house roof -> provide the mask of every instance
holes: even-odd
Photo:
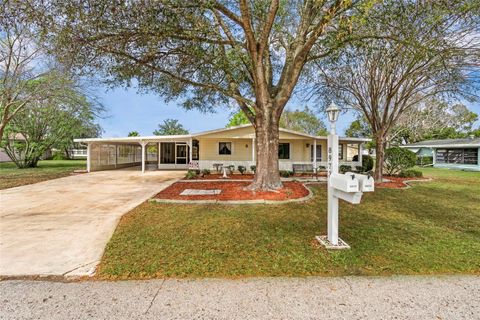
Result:
[[[75,139],[74,142],[99,142],[122,143],[130,143],[139,142],[146,141],[144,142],[183,140],[215,134],[225,132],[229,133],[236,130],[240,130],[246,128],[253,127],[252,124],[246,124],[237,126],[212,130],[204,131],[198,133],[183,135],[146,136],[126,137],[102,138],[93,138]],[[306,138],[321,140],[326,140],[328,136],[315,136],[304,133],[291,130],[283,128],[279,128],[280,132],[286,133],[299,136]],[[340,136],[339,140],[346,140],[354,142],[366,142],[372,140],[367,138],[341,137]]]
[[[406,148],[428,148],[451,147],[480,147],[480,138],[464,138],[460,139],[454,139],[432,140],[428,140],[400,146]]]

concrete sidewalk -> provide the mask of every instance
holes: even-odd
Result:
[[[0,319],[174,319],[423,319],[480,319],[480,276],[451,276],[429,277],[410,276],[406,277],[288,278],[256,278],[241,280],[169,280],[106,282],[93,281],[72,283],[29,281],[0,281]]]

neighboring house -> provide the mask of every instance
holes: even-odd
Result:
[[[249,170],[251,165],[255,165],[255,134],[252,124],[202,132],[194,134],[166,136],[147,136],[116,138],[104,138],[76,139],[75,142],[81,142],[87,144],[87,171],[106,170],[141,165],[143,172],[146,168],[163,169],[213,169],[221,165],[234,165],[236,169],[240,164]],[[293,170],[295,165],[306,165],[312,168],[327,165],[327,136],[315,136],[280,128],[279,163],[280,170]],[[340,138],[339,154],[340,158],[340,164],[350,165],[354,168],[362,165],[363,143],[371,140],[364,138]]]
[[[414,152],[420,156],[433,156],[433,165],[436,167],[440,167],[456,169],[480,171],[480,138],[469,137],[471,138],[457,139],[431,140],[423,141],[402,146],[401,147],[406,148]]]
[[[11,160],[5,151],[1,148],[0,149],[0,163],[3,162],[10,162]]]

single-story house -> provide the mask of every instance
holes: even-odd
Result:
[[[401,147],[406,148],[418,154],[429,156],[433,156],[433,166],[436,167],[450,168],[455,169],[480,171],[480,138],[469,137],[471,138],[436,140],[431,140],[423,141],[402,146]]]
[[[248,170],[256,163],[255,142],[255,134],[253,126],[249,124],[239,126],[183,135],[147,136],[108,138],[98,138],[76,139],[75,142],[80,142],[87,145],[87,171],[94,171],[114,169],[135,166],[140,166],[143,173],[147,169],[213,169],[221,165],[245,166]],[[314,136],[281,128],[279,140],[279,164],[280,170],[293,170],[295,165],[308,165],[314,168],[327,165],[327,136]],[[339,150],[340,164],[349,165],[354,169],[362,164],[362,145],[371,139],[361,138],[339,138]]]

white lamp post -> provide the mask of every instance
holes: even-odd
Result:
[[[328,162],[327,166],[328,172],[328,213],[327,232],[327,236],[316,236],[317,240],[328,249],[342,249],[349,248],[349,246],[339,238],[338,234],[339,224],[339,213],[338,209],[339,205],[339,198],[333,195],[335,194],[331,178],[332,174],[338,174],[339,158],[338,152],[339,138],[336,132],[336,121],[338,120],[340,112],[340,108],[332,102],[326,111],[330,125],[330,131],[328,135],[328,159],[327,157]]]
[[[332,102],[326,110],[329,122],[330,122],[330,132],[328,136],[328,208],[328,221],[327,225],[328,231],[328,240],[332,245],[337,246],[338,244],[338,198],[333,196],[333,188],[330,177],[332,173],[338,173],[338,145],[339,141],[338,136],[336,133],[336,121],[338,120],[341,109]]]

